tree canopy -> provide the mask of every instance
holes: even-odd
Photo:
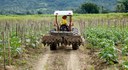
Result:
[[[77,9],[77,12],[80,13],[84,14],[85,13],[99,13],[99,8],[96,4],[92,3],[85,3],[81,5],[79,9]]]
[[[116,7],[117,0],[0,0],[0,14],[7,14],[5,15],[10,14],[54,14],[52,13],[56,10],[70,10],[74,9],[74,10],[78,8],[81,4],[85,2],[86,3],[92,3],[96,4],[101,7],[102,6],[107,10],[114,11],[115,9],[115,5]]]
[[[128,0],[119,0],[117,6],[117,8],[116,8],[118,12],[128,12]]]

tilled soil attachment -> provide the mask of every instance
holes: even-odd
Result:
[[[43,36],[42,41],[43,44],[51,47],[49,48],[52,50],[56,50],[58,45],[59,47],[61,43],[62,46],[62,44],[67,45],[72,45],[73,50],[77,50],[82,43],[82,41],[81,36],[61,36],[57,35],[59,36],[55,35],[46,35],[48,36]]]
[[[72,45],[75,44],[79,46],[81,45],[82,41],[81,37],[79,36],[65,36],[64,39],[64,44],[68,45]]]
[[[62,42],[62,38],[59,36],[54,36],[51,35],[47,36],[43,36],[42,41],[42,42],[44,45],[48,45],[48,46],[54,43],[54,44],[58,44]]]

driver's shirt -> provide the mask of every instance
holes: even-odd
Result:
[[[67,20],[66,19],[62,19],[61,24],[62,25],[67,25]]]

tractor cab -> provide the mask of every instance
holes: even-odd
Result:
[[[72,18],[73,12],[71,11],[55,11],[54,13],[55,17],[55,21],[54,25],[56,26],[56,30],[59,31],[71,31],[71,26],[73,25],[72,22]],[[61,18],[61,22],[58,22],[58,16],[59,16],[63,17]],[[68,20],[68,18],[69,18],[69,19]]]

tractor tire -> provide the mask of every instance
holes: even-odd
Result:
[[[50,50],[57,50],[57,45],[54,43],[50,45]]]
[[[77,28],[73,28],[72,27],[73,35],[78,35],[78,29]]]
[[[73,50],[76,50],[80,47],[76,44],[73,44],[72,47]]]

